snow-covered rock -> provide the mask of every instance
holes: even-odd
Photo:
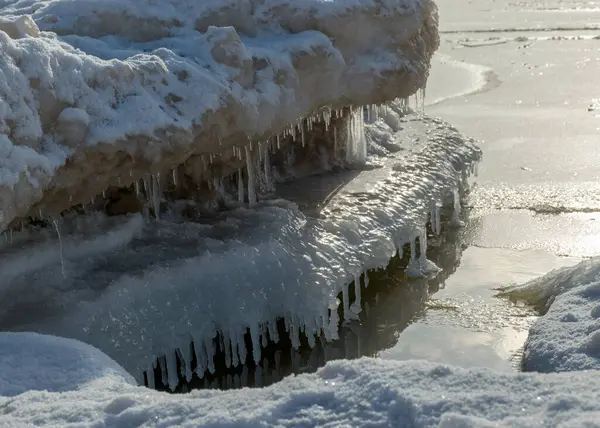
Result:
[[[261,142],[296,124],[302,118],[330,108],[381,103],[411,95],[425,86],[431,56],[438,45],[436,6],[431,0],[170,0],[98,0],[8,0],[0,4],[0,136],[5,155],[0,163],[0,231],[20,217],[56,214],[76,204],[86,203],[112,185],[127,186],[148,174],[168,171],[194,155],[234,157],[252,141]]]

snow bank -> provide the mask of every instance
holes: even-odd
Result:
[[[369,159],[373,168],[357,172],[322,208],[318,219],[305,216],[294,203],[280,200],[263,202],[252,209],[241,207],[209,222],[197,223],[174,216],[158,222],[135,214],[129,217],[76,216],[57,225],[63,239],[59,241],[54,230],[47,228],[37,233],[14,233],[13,244],[0,245],[0,299],[11,304],[0,306],[0,328],[45,333],[78,339],[98,347],[143,383],[142,372],[152,371],[158,357],[166,380],[173,389],[179,380],[174,351],[183,362],[184,378],[192,377],[192,360],[197,361],[196,371],[202,378],[206,369],[213,371],[213,355],[218,347],[225,349],[228,366],[245,362],[248,354],[260,362],[262,344],[268,339],[277,341],[276,318],[283,317],[295,348],[299,347],[301,331],[312,342],[317,335],[329,340],[337,338],[338,321],[337,308],[341,304],[345,319],[353,319],[360,310],[360,290],[369,285],[363,274],[367,270],[386,267],[391,257],[407,243],[412,247],[409,273],[419,275],[436,268],[425,257],[426,246],[425,226],[430,217],[438,220],[441,204],[451,204],[481,153],[473,144],[439,120],[404,114],[401,104],[394,104],[384,116],[366,126],[366,134],[389,146],[396,140],[396,153]],[[405,142],[395,130],[416,128],[420,143]],[[249,328],[253,346],[247,350],[243,337]],[[350,301],[349,285],[354,287],[358,299]],[[421,242],[421,257],[417,258],[416,239]],[[406,150],[397,151],[400,141]],[[220,333],[220,344],[214,339]]]
[[[288,377],[279,383],[266,388],[225,391],[204,390],[182,395],[170,395],[134,386],[118,377],[107,375],[76,388],[57,393],[49,383],[49,391],[31,391],[10,397],[0,396],[0,425],[7,427],[31,424],[38,426],[91,426],[130,427],[135,426],[190,427],[195,426],[263,427],[336,426],[387,427],[485,427],[566,426],[573,427],[596,426],[600,416],[600,376],[597,372],[542,375],[534,374],[502,374],[482,369],[465,370],[421,361],[399,362],[364,358],[359,360],[330,362],[316,373]],[[42,336],[27,335],[21,344],[42,352],[49,342]],[[66,373],[82,366],[72,366],[68,360],[60,372]],[[19,371],[38,370],[39,366],[35,361],[33,366],[22,365]],[[0,365],[0,380],[6,367]],[[72,348],[66,347],[66,355]]]
[[[0,231],[16,219],[56,214],[76,204],[86,203],[112,185],[127,186],[150,174],[165,173],[195,155],[208,154],[230,159],[250,145],[265,141],[298,123],[303,118],[348,106],[378,104],[409,96],[425,86],[431,56],[438,45],[436,5],[430,0],[215,0],[209,1],[177,0],[165,1],[10,0],[0,3],[0,173]]]
[[[545,314],[532,325],[525,347],[523,366],[526,371],[553,372],[588,370],[600,370],[600,258],[594,258],[583,262],[573,267],[558,269],[528,283],[505,291],[503,295],[518,300],[522,300],[535,305]]]
[[[91,346],[78,341],[51,336],[40,335],[35,333],[13,333],[1,332],[0,337],[0,396],[9,397],[32,391],[65,392],[87,388],[91,382],[98,381],[104,382],[110,380],[116,383],[122,383],[135,385],[135,380],[117,364],[103,353]]]

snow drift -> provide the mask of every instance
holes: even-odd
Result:
[[[505,290],[502,295],[515,300],[520,300],[538,307],[544,316],[537,320],[530,330],[529,336],[526,342],[523,360],[523,369],[528,371],[553,372],[584,370],[600,370],[600,325],[597,321],[600,317],[600,258],[596,257],[582,262],[576,266],[554,270],[546,275],[522,285]]]
[[[110,373],[115,362],[107,363],[105,358],[89,376],[89,381],[62,392],[32,391],[14,396],[3,396],[0,389],[0,425],[8,427],[31,425],[41,426],[180,427],[215,426],[242,427],[355,426],[384,427],[439,427],[444,428],[467,427],[597,427],[600,416],[600,378],[597,372],[580,372],[543,375],[498,373],[483,369],[462,369],[421,361],[398,362],[364,358],[359,360],[330,362],[316,373],[289,377],[267,388],[226,391],[194,391],[185,395],[170,395],[135,386]],[[39,350],[51,340],[23,335],[19,341],[27,350]],[[99,360],[98,351],[90,348],[88,352],[90,360]],[[52,359],[57,367],[63,362],[57,351]],[[71,348],[66,345],[62,353],[67,359]],[[21,373],[38,367],[21,366]],[[9,360],[9,367],[18,364],[18,360]],[[68,367],[62,372],[69,373],[74,368]]]
[[[55,215],[75,205],[88,203],[111,186],[122,187],[139,183],[152,174],[168,175],[187,161],[186,174],[198,178],[210,163],[219,166],[210,175],[220,178],[245,166],[241,161],[274,146],[276,137],[304,131],[317,117],[343,116],[343,108],[382,103],[409,96],[425,86],[431,56],[438,45],[436,4],[429,0],[266,0],[158,1],[10,0],[1,2],[0,44],[0,230],[17,227],[21,220]],[[148,183],[145,192],[150,200],[156,184]]]

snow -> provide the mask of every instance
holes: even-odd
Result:
[[[74,340],[51,336],[41,335],[34,333],[14,333],[2,332],[0,336],[0,397],[12,397],[31,391],[61,392],[78,390],[86,388],[89,383],[99,380],[104,381],[109,379],[115,382],[135,385],[134,379],[117,364],[103,353],[91,346]]]
[[[382,103],[409,96],[425,85],[430,59],[438,43],[436,6],[429,0],[334,0],[266,0],[161,1],[13,0],[0,3],[2,19],[0,37],[0,133],[15,147],[29,147],[39,156],[26,166],[16,184],[14,172],[0,169],[0,230],[4,229],[16,218],[38,215],[39,209],[56,214],[77,203],[84,203],[118,182],[126,186],[148,174],[166,172],[195,154],[217,155],[242,150],[251,142],[264,141],[327,106],[334,108]],[[364,160],[364,144],[354,157]]]
[[[503,294],[513,299],[522,300],[537,305],[546,314],[532,325],[526,344],[523,362],[525,370],[544,372],[557,372],[583,370],[600,370],[600,325],[598,321],[600,317],[600,258],[593,258],[582,262],[576,266],[555,270],[542,277],[523,285],[507,290]]]
[[[11,374],[16,381],[29,377],[26,381],[38,380],[33,389],[18,395],[0,389],[0,426],[9,427],[33,424],[37,426],[108,426],[112,427],[153,426],[221,426],[242,427],[279,426],[284,427],[317,426],[411,427],[465,427],[596,426],[600,417],[600,377],[597,372],[580,372],[543,375],[498,373],[483,369],[461,369],[423,361],[399,362],[365,358],[352,361],[333,361],[315,373],[289,377],[267,388],[224,391],[207,390],[181,395],[171,395],[132,385],[113,362],[90,347],[73,341],[31,334],[21,334],[1,357],[11,367],[19,366],[18,373],[6,372],[6,364],[2,365],[1,375]],[[58,375],[55,385],[39,377],[40,363],[44,363],[77,381],[67,388]],[[39,359],[23,364],[18,357],[36,353]],[[78,353],[80,370],[74,371],[73,349]],[[7,333],[0,333],[0,342],[6,343]]]

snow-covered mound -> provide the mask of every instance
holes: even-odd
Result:
[[[249,354],[257,363],[261,357],[261,344],[278,340],[276,319],[283,318],[296,349],[303,334],[311,345],[317,336],[327,340],[336,339],[339,321],[337,307],[341,305],[344,318],[352,320],[361,309],[360,293],[368,284],[367,270],[386,267],[391,257],[407,243],[411,246],[410,274],[430,273],[436,267],[425,258],[427,242],[425,224],[431,219],[434,230],[439,231],[439,211],[444,202],[460,209],[459,192],[481,152],[472,143],[442,121],[404,113],[401,104],[395,103],[380,118],[367,124],[364,129],[370,149],[383,155],[370,157],[371,169],[320,176],[318,186],[338,189],[324,200],[317,217],[308,217],[292,202],[281,200],[264,201],[251,209],[242,206],[208,222],[192,222],[173,211],[160,222],[134,214],[124,218],[92,214],[66,217],[55,224],[63,239],[52,228],[14,233],[12,244],[0,245],[0,301],[9,303],[0,305],[0,328],[45,333],[77,339],[96,346],[118,362],[142,384],[144,370],[151,374],[159,357],[165,384],[176,387],[182,374],[188,381],[194,368],[199,376],[214,370],[213,359],[217,347],[225,351],[227,366],[243,364]],[[247,348],[243,336],[249,328],[253,346]],[[183,370],[178,372],[176,354]],[[316,186],[305,186],[316,194]],[[350,299],[349,285],[356,297]],[[419,238],[420,253],[415,247]]]
[[[268,388],[225,391],[204,390],[182,395],[170,395],[135,386],[116,376],[106,375],[98,379],[93,371],[81,370],[81,378],[89,375],[90,381],[67,390],[47,384],[48,391],[34,391],[7,397],[0,391],[0,425],[6,427],[30,425],[41,426],[87,426],[132,427],[136,426],[187,427],[210,426],[247,427],[351,426],[356,427],[507,427],[554,426],[583,427],[597,426],[600,415],[600,372],[586,372],[543,375],[535,374],[502,374],[482,369],[465,370],[421,361],[400,362],[365,358],[359,360],[331,362],[314,374],[291,376]],[[30,373],[32,379],[38,374],[44,353],[51,339],[41,336],[23,335],[19,345],[40,351],[40,360],[32,365],[21,364],[20,371]],[[72,360],[67,358],[60,372],[65,373],[90,367],[71,365]],[[63,341],[66,356],[73,348],[71,343]],[[0,367],[0,379],[7,377],[6,366]],[[56,352],[57,339],[51,346],[51,353]],[[55,361],[55,368],[60,369],[60,361]],[[99,358],[95,353],[90,353],[90,358]]]
[[[309,130],[314,117],[341,117],[345,107],[379,104],[411,95],[425,86],[431,56],[438,45],[436,6],[431,0],[146,0],[2,0],[0,8],[0,229],[15,228],[22,219],[55,215],[77,204],[86,204],[111,186],[126,187],[156,173],[165,175],[185,163],[188,176],[201,176],[207,163],[220,162],[227,171],[211,174],[218,178],[236,171],[242,158],[254,158],[270,149],[276,136]],[[250,194],[252,190],[252,171],[248,171]],[[154,191],[146,188],[148,198]]]
[[[583,262],[573,267],[558,269],[528,283],[505,291],[502,295],[538,306],[544,315],[533,324],[524,348],[523,366],[526,371],[553,372],[584,370],[600,370],[600,258],[594,258]]]
[[[135,385],[135,380],[116,363],[107,356],[92,346],[74,340],[51,336],[41,335],[34,333],[5,333],[0,333],[0,396],[9,397],[18,395],[30,391],[38,391],[59,392],[79,390],[88,387],[90,382],[98,381],[103,382],[110,379],[117,383],[126,383]]]

